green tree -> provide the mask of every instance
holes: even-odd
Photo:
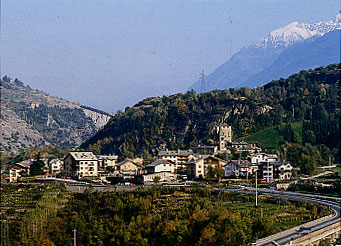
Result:
[[[302,154],[300,160],[299,160],[301,171],[301,172],[305,174],[309,174],[309,175],[314,173],[316,169],[316,160],[312,157],[305,154]]]
[[[160,176],[155,176],[153,179],[154,183],[158,184],[159,183],[161,179]]]
[[[219,180],[224,176],[224,172],[223,168],[217,167],[214,169],[215,177],[218,178]]]
[[[41,158],[41,154],[42,153],[38,152],[33,163],[30,167],[30,174],[33,175],[40,175],[44,174],[44,169],[45,165],[42,159]]]
[[[215,177],[215,173],[213,167],[209,165],[207,169],[207,173],[206,177],[209,178],[214,178]]]

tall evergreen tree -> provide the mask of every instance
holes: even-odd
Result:
[[[44,167],[45,165],[42,159],[41,158],[41,154],[42,153],[38,152],[33,163],[30,168],[30,174],[33,175],[39,175],[44,174]]]

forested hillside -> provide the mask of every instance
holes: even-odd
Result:
[[[17,79],[13,80],[6,76],[0,81],[1,95],[1,152],[5,153],[21,151],[30,148],[39,147],[51,144],[58,146],[77,146],[95,133],[99,129],[105,125],[112,116],[110,114],[59,98],[51,96],[38,90],[34,90]]]
[[[273,81],[262,87],[253,89],[247,88],[223,90],[218,90],[201,94],[197,94],[192,91],[185,94],[179,94],[168,96],[148,98],[112,118],[104,128],[81,146],[96,152],[121,154],[125,156],[141,155],[147,157],[155,153],[160,145],[166,145],[169,149],[187,148],[202,144],[216,144],[215,127],[222,122],[232,126],[234,139],[238,139],[271,127],[280,127],[287,142],[292,143],[299,142],[292,127],[292,123],[302,123],[302,133],[300,144],[322,145],[330,150],[339,147],[339,123],[340,109],[338,104],[339,90],[338,86],[340,74],[340,63],[327,66],[306,71],[302,71],[287,78]]]

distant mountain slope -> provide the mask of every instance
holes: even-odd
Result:
[[[291,123],[300,122],[304,133],[302,137],[304,143],[321,144],[334,148],[339,144],[338,136],[340,111],[338,105],[338,86],[340,74],[340,64],[334,64],[324,68],[300,72],[285,79],[274,81],[260,88],[251,89],[247,88],[223,90],[217,90],[206,93],[198,94],[191,92],[169,96],[150,98],[145,99],[123,113],[114,116],[103,129],[80,146],[99,153],[115,153],[127,156],[139,155],[148,156],[156,154],[158,148],[162,145],[172,149],[187,148],[203,144],[216,144],[217,141],[215,131],[217,125],[224,123],[232,126],[234,140],[270,127],[286,124],[285,132],[292,132]],[[291,140],[295,142],[295,137]]]
[[[311,38],[301,43],[298,43],[290,47],[282,52],[273,64],[266,69],[255,75],[240,86],[247,86],[252,88],[258,86],[260,86],[266,82],[284,77],[284,78],[303,69],[314,68],[320,66],[325,66],[332,63],[340,61],[340,30],[336,30],[325,34],[324,36],[316,38]]]
[[[207,76],[205,82],[207,91],[218,89],[225,89],[246,86],[250,87],[254,86],[253,80],[250,86],[247,81],[257,74],[261,75],[267,71],[274,63],[278,66],[284,66],[277,61],[281,54],[293,45],[304,42],[306,40],[321,37],[327,33],[341,28],[341,14],[338,14],[333,20],[325,22],[321,22],[310,24],[294,22],[288,25],[273,31],[266,36],[251,44],[243,48],[213,72]],[[339,62],[340,60],[333,60],[326,64],[324,62],[327,55],[322,54],[316,57],[316,53],[311,54],[316,62],[314,67],[325,65],[332,63]],[[198,92],[201,90],[200,81],[196,81],[189,89],[193,89]],[[286,71],[287,76],[288,75],[306,68],[313,68],[312,66],[303,66],[301,67],[297,66],[295,71]],[[257,77],[258,81],[268,82],[274,79],[271,76],[266,78]],[[290,53],[292,60],[297,59],[303,59],[294,53]],[[306,65],[310,62],[306,60],[304,65]],[[309,60],[311,57],[304,56]],[[322,49],[325,47],[316,47]],[[308,51],[308,47],[304,50]],[[303,44],[305,45],[309,43],[309,42]],[[305,62],[301,61],[300,64]],[[275,69],[279,69],[277,66]]]
[[[1,133],[0,140],[1,152],[6,153],[11,152],[15,152],[29,148],[38,147],[50,144],[61,146],[77,146],[88,138],[94,134],[108,122],[112,115],[104,112],[59,98],[47,95],[47,94],[24,85],[20,80],[12,80],[6,76],[0,81],[1,95]]]
[[[275,61],[285,48],[285,46],[279,46],[275,47],[269,46],[249,45],[251,46],[245,47],[235,54],[226,62],[219,67],[205,78],[205,84],[206,86],[205,91],[209,91],[217,89],[224,89],[240,87],[245,81],[254,75],[260,72],[264,69],[269,66]],[[200,94],[201,90],[201,81],[197,81],[194,85],[189,88],[189,90],[193,89]]]

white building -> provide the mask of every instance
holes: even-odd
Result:
[[[292,171],[293,169],[292,165],[288,162],[284,163],[280,163],[277,165],[275,165],[274,176],[274,178],[281,180],[291,179],[292,175]]]
[[[116,173],[117,171],[119,175],[128,176],[133,176],[137,175],[141,173],[141,169],[140,166],[135,163],[131,160],[125,160],[117,164],[116,169]]]
[[[205,172],[204,159],[200,158],[201,159],[192,160],[186,165],[188,165],[187,170],[187,174],[190,179],[195,179],[204,178],[205,174],[204,174]]]
[[[98,161],[95,155],[91,152],[69,152],[64,159],[64,172],[66,176],[77,177],[79,178],[84,177],[89,177],[98,176]]]
[[[234,149],[238,152],[243,152],[256,153],[260,153],[262,149],[256,146],[256,144],[250,144],[246,142],[242,141],[240,142],[228,142],[227,145],[230,148]]]
[[[49,162],[50,170],[51,174],[57,174],[61,173],[63,165],[63,161],[59,159],[54,159]]]
[[[274,162],[262,162],[256,165],[258,165],[258,178],[265,179],[268,181],[266,182],[271,182],[274,178],[274,165],[276,165],[276,163]]]
[[[221,125],[217,127],[218,141],[219,150],[226,150],[226,143],[232,141],[232,127],[230,126],[225,125]]]
[[[165,160],[159,159],[150,164],[145,167],[148,174],[153,173],[167,172],[174,173],[175,171],[175,167],[174,163],[168,160]]]
[[[215,169],[218,168],[222,168],[226,165],[226,161],[216,157],[208,155],[204,157],[191,161],[188,163],[187,174],[190,179],[197,178],[205,178],[208,172],[209,168]]]
[[[236,177],[252,177],[250,176],[254,174],[255,169],[248,160],[230,160],[224,167],[224,176],[227,177],[235,176]]]
[[[256,154],[252,154],[248,159],[251,163],[252,164],[257,164],[265,162],[274,162],[278,161],[278,156],[274,154],[258,153]]]
[[[116,168],[115,167],[117,163],[118,157],[117,155],[96,155],[96,156],[98,160],[98,168],[102,168],[102,169],[106,170],[107,166],[108,167]]]
[[[154,173],[142,175],[138,177],[138,182],[141,183],[154,183],[157,177],[159,178],[159,182],[161,183],[166,182],[171,182],[176,180],[177,176],[176,174],[167,172],[156,172],[158,173]]]
[[[177,149],[179,150],[163,150],[159,151],[158,155],[158,159],[168,160],[172,161],[175,165],[175,169],[177,173],[182,173],[182,172],[186,173],[187,166],[186,163],[194,158],[194,155],[192,150],[191,149],[187,150],[183,150]]]
[[[173,162],[173,163],[177,165],[180,164],[184,164],[188,162],[189,160],[193,158],[193,151],[189,149],[190,150],[183,150],[177,149],[179,150],[163,150],[159,151],[158,156],[159,159],[169,160]]]
[[[28,175],[29,174],[30,166],[28,165],[29,166],[22,164],[18,163],[13,165],[9,168],[9,182],[13,182],[18,180],[24,173],[24,175]]]

